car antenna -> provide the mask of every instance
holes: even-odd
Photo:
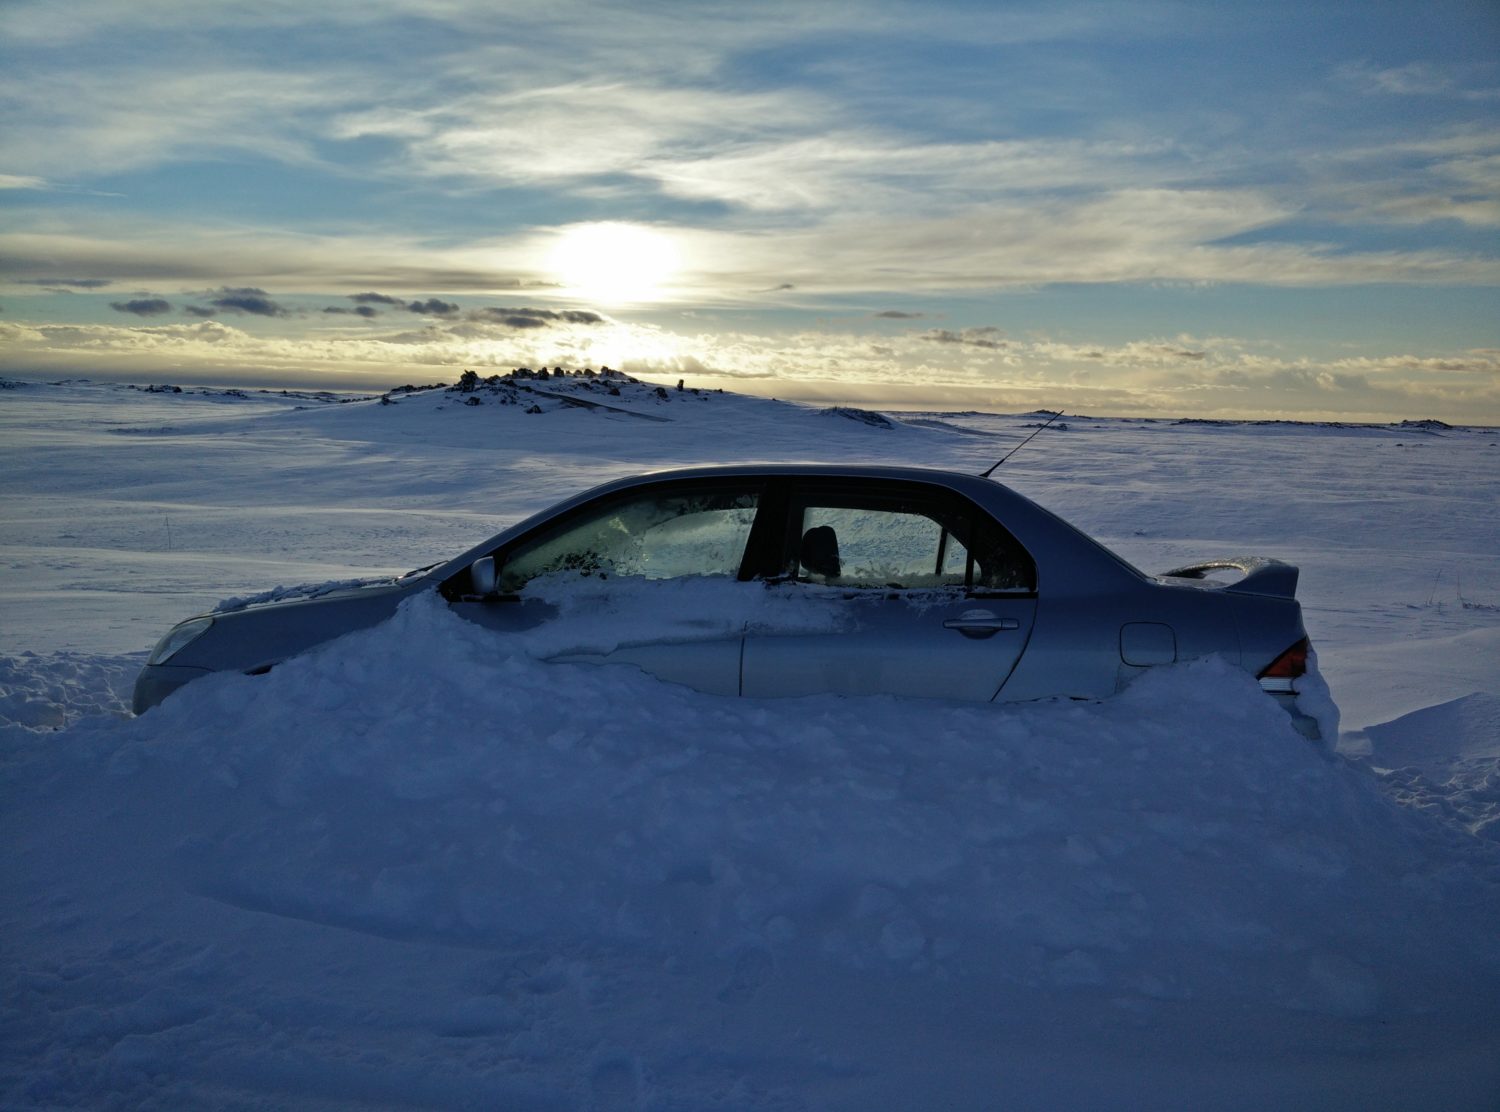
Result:
[[[1062,409],[1052,413],[1045,423],[1039,426],[1029,435],[1009,451],[987,470],[982,473],[980,477],[987,478],[1012,455],[1042,431],[1063,414]]]

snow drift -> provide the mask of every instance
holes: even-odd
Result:
[[[229,595],[280,597],[282,584],[385,576],[457,551],[563,495],[630,470],[717,460],[821,458],[924,462],[980,472],[1029,420],[966,413],[878,423],[749,399],[557,376],[342,404],[314,396],[132,391],[96,383],[28,384],[0,394],[0,562],[0,871],[0,1103],[7,1107],[653,1109],[1494,1109],[1500,1089],[1500,754],[1495,749],[1500,476],[1487,430],[1208,426],[1070,417],[1068,434],[1008,461],[1006,478],[1150,569],[1248,548],[1298,563],[1308,625],[1347,730],[1336,752],[1304,742],[1245,674],[1209,659],[1158,671],[1113,700],[994,706],[881,698],[764,700],[707,697],[624,669],[541,663],[546,635],[501,639],[428,600],[260,677],[214,676],[136,720],[121,715],[122,697],[146,647],[172,622]],[[557,599],[567,621],[613,605],[600,637],[627,636],[660,614],[580,589]]]
[[[444,1103],[586,1108],[606,1058],[633,1107],[987,1107],[1005,1077],[1023,1107],[1115,1107],[1146,1059],[1153,1084],[1240,1108],[1326,1085],[1381,1107],[1385,1057],[1417,1050],[1429,1066],[1455,1055],[1465,1067],[1435,1089],[1458,1107],[1492,1089],[1500,995],[1499,895],[1485,859],[1455,857],[1451,832],[1393,804],[1362,773],[1304,741],[1241,671],[1209,659],[1159,672],[1112,701],[1011,707],[874,699],[739,700],[704,696],[625,669],[545,664],[423,596],[382,627],[346,637],[261,677],[210,676],[137,721],[87,720],[59,741],[45,735],[6,771],[8,886],[32,940],[48,937],[51,959],[24,967],[25,1020],[7,1039],[34,1065],[14,1077],[11,1102],[213,1103],[223,1085],[291,1098],[315,1095],[328,1059],[357,1055],[371,1025],[407,1031],[416,1061],[376,1063],[363,1081],[383,1104],[424,1104],[440,1074]],[[364,965],[392,947],[458,955],[461,970],[431,984]],[[80,913],[102,885],[128,913],[104,925]],[[1029,1056],[1042,1031],[1070,1045],[1040,1074]],[[280,1050],[245,1039],[247,1024],[295,1034]],[[1255,1082],[1243,1075],[1246,1039],[1255,1046]],[[275,1081],[246,1085],[267,1058]]]

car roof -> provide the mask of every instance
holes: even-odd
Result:
[[[956,489],[977,490],[1010,489],[998,481],[971,474],[936,468],[856,462],[849,463],[793,462],[757,462],[664,469],[642,473],[595,488],[601,492],[616,484],[622,489],[642,483],[702,478],[815,477],[902,480],[947,486]]]

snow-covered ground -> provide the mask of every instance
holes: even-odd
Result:
[[[1153,571],[1213,555],[1272,554],[1302,566],[1299,598],[1344,725],[1336,752],[1303,741],[1245,675],[1209,660],[1163,670],[1107,702],[989,706],[885,698],[745,700],[705,696],[623,669],[549,664],[426,601],[260,678],[213,676],[137,720],[122,711],[145,648],[174,621],[227,599],[400,571],[454,554],[536,508],[607,478],[660,466],[753,459],[875,460],[982,470],[1026,435],[1038,418],[966,414],[870,415],[571,376],[461,392],[402,391],[377,399],[10,381],[0,391],[0,963],[0,1107],[616,1109],[1493,1109],[1500,1104],[1500,439],[1496,429],[1179,423],[1069,416],[1020,451],[997,475]]]

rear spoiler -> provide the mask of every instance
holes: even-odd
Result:
[[[1163,573],[1160,578],[1203,580],[1209,572],[1220,570],[1237,570],[1243,574],[1243,578],[1222,588],[1230,592],[1294,598],[1299,574],[1297,567],[1272,558],[1262,557],[1242,557],[1212,560],[1188,565]]]

